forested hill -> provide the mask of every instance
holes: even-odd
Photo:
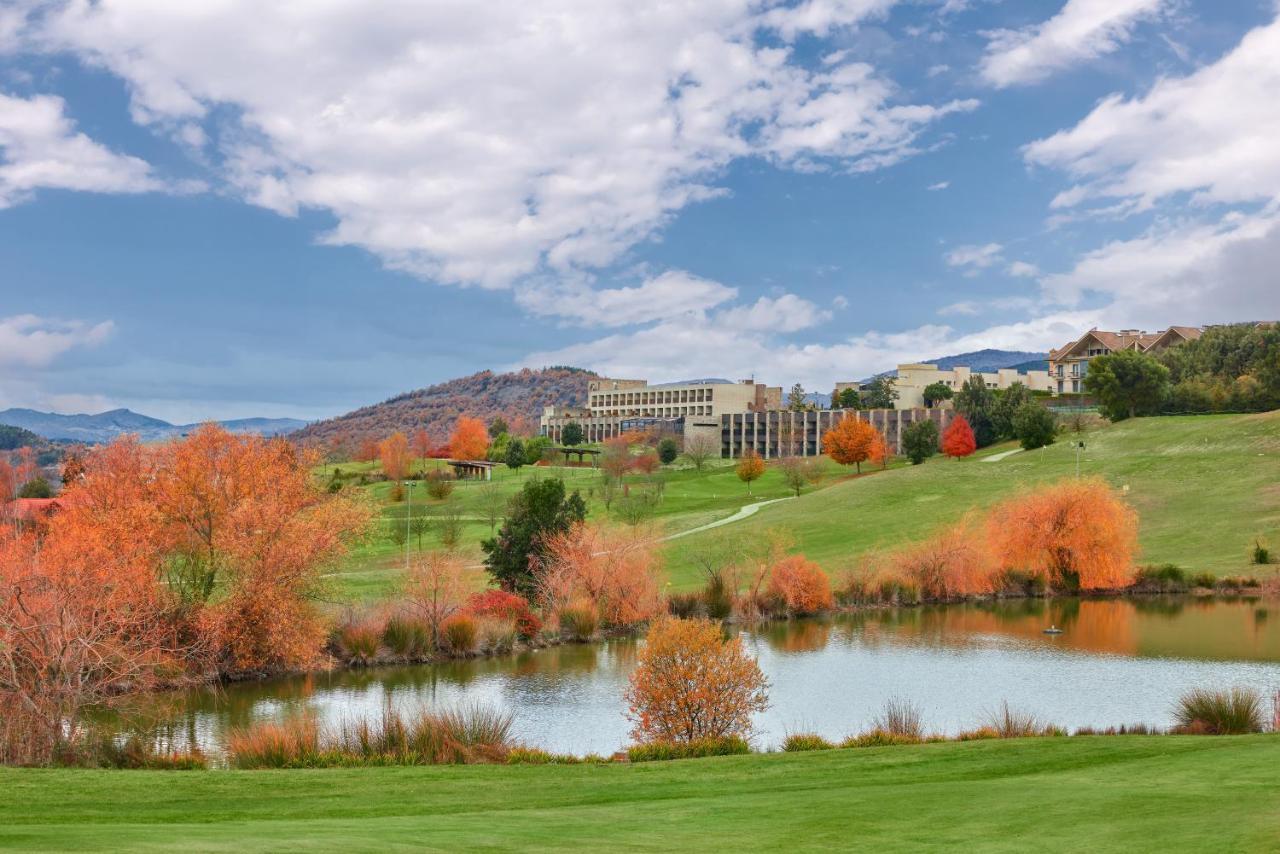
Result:
[[[458,416],[468,415],[487,421],[500,415],[514,426],[521,421],[528,428],[535,430],[544,405],[582,405],[586,402],[587,384],[596,374],[576,368],[553,367],[537,370],[527,369],[509,373],[485,371],[402,394],[385,401],[327,420],[316,422],[292,434],[291,438],[305,444],[334,445],[340,441],[354,445],[369,439],[381,439],[398,430],[410,435],[421,428],[426,430],[435,444],[445,443]]]

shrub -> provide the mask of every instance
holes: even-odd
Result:
[[[993,730],[999,738],[1017,738],[1037,736],[1043,734],[1048,727],[1041,725],[1034,715],[1013,710],[1005,700],[999,708],[990,713],[987,717],[986,724],[983,728]]]
[[[383,630],[382,643],[396,656],[408,659],[418,658],[434,651],[430,626],[420,621],[398,614],[390,617]]]
[[[807,615],[830,609],[834,603],[830,582],[825,572],[815,563],[799,555],[784,557],[771,567],[766,594],[767,598],[780,603],[791,613],[797,615]]]
[[[977,523],[969,517],[924,541],[893,553],[889,559],[888,574],[908,583],[927,599],[944,599],[993,593],[996,586],[996,563]]]
[[[473,595],[467,602],[466,611],[478,617],[486,617],[512,621],[522,637],[531,638],[537,635],[541,627],[541,622],[531,609],[527,600],[518,594],[498,589],[489,589]]]
[[[1162,565],[1151,565],[1140,568],[1133,583],[1134,587],[1152,591],[1167,592],[1177,592],[1185,590],[1188,585],[1188,576],[1179,566],[1167,563]]]
[[[1058,425],[1054,414],[1047,409],[1033,402],[1026,402],[1014,414],[1012,420],[1013,436],[1019,440],[1021,447],[1025,450],[1032,450],[1052,444],[1058,431]]]
[[[789,734],[784,741],[782,747],[783,752],[801,752],[833,749],[835,745],[818,735],[810,733]]]
[[[236,768],[283,768],[316,766],[321,763],[320,730],[313,716],[300,716],[279,723],[271,722],[261,723],[244,730],[231,731],[227,738],[226,748],[229,764]]]
[[[545,545],[546,557],[539,580],[543,600],[550,608],[557,608],[574,598],[587,597],[594,603],[601,622],[611,626],[632,626],[646,621],[666,610],[661,596],[659,579],[661,567],[659,554],[653,539],[641,531],[612,529],[595,525],[576,525],[570,531],[550,538]]]
[[[865,733],[849,737],[841,742],[841,747],[850,748],[860,748],[909,745],[918,744],[922,742],[921,738],[909,735],[890,732],[878,728]]]
[[[627,752],[630,762],[660,761],[730,755],[750,754],[750,746],[746,740],[737,736],[707,737],[682,742],[654,741],[633,745]]]
[[[629,707],[627,717],[634,725],[632,736],[638,741],[691,742],[706,738],[745,737],[751,730],[751,714],[767,708],[767,683],[756,661],[745,653],[740,637],[724,638],[717,623],[704,620],[681,620],[661,616],[652,625],[645,645],[641,649],[625,695]]]
[[[558,613],[562,632],[575,640],[584,641],[591,639],[594,635],[598,627],[598,615],[594,604],[588,599],[578,599],[563,608]]]
[[[674,617],[686,618],[700,616],[704,610],[702,597],[697,593],[670,593],[667,598],[668,612]]]
[[[1227,735],[1262,732],[1265,724],[1263,702],[1259,693],[1253,689],[1238,687],[1228,690],[1193,689],[1180,698],[1175,709],[1176,731],[1189,734]]]
[[[1193,587],[1212,589],[1217,585],[1218,579],[1214,574],[1206,572],[1198,573],[1191,577],[1190,582]]]
[[[477,622],[477,640],[480,650],[491,653],[501,653],[511,651],[520,637],[520,633],[514,620],[500,617],[481,617]]]
[[[899,698],[890,698],[873,724],[875,730],[918,740],[924,737],[922,714],[918,706],[908,700]]]
[[[441,633],[445,647],[456,655],[469,655],[475,652],[477,643],[477,624],[474,618],[465,614],[457,614],[445,621],[441,627]]]
[[[1002,738],[1001,732],[989,726],[983,726],[973,730],[963,731],[958,734],[956,738],[959,741],[970,741],[994,739]]]
[[[663,465],[670,465],[676,460],[679,454],[680,450],[678,445],[674,439],[667,437],[659,441],[657,448],[657,454],[658,458]]]
[[[939,446],[939,432],[936,423],[931,420],[923,420],[912,424],[904,430],[902,440],[904,452],[913,465],[918,465],[924,462],[927,458],[936,454]]]
[[[1271,556],[1268,548],[1260,540],[1256,540],[1251,552],[1251,557],[1252,563],[1259,565],[1268,565],[1271,561]]]
[[[339,656],[349,664],[367,664],[376,659],[383,631],[373,620],[366,619],[361,621],[347,623],[337,629],[334,641],[334,645]]]
[[[429,497],[436,500],[444,500],[453,492],[455,485],[455,477],[451,471],[443,468],[434,468],[427,473],[425,477],[426,490]]]
[[[731,615],[733,608],[733,597],[723,573],[717,572],[711,574],[702,593],[702,599],[708,618],[715,620],[725,620]]]

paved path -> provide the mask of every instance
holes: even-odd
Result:
[[[761,501],[746,505],[729,517],[687,530],[663,537],[661,541],[667,541],[717,528],[721,526],[743,520],[755,514],[762,507],[791,499],[795,496]]]
[[[1023,451],[1023,448],[1017,448],[1003,452],[982,458],[981,462],[988,463],[992,463],[1000,461],[1008,457]]]

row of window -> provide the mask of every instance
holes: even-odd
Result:
[[[659,407],[651,409],[600,409],[592,408],[592,417],[618,417],[625,416],[648,417],[671,417],[683,415],[711,415],[712,406],[702,405],[704,406],[681,406]]]
[[[713,389],[707,388],[660,391],[624,392],[592,395],[590,404],[593,409],[599,407],[693,403],[709,402],[713,400]]]

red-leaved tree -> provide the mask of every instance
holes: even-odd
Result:
[[[976,441],[974,433],[968,421],[962,416],[956,416],[944,431],[942,438],[942,450],[945,455],[957,459],[969,456],[976,450]]]

